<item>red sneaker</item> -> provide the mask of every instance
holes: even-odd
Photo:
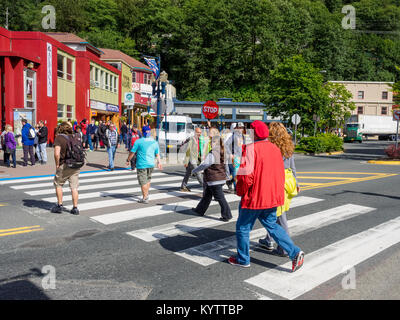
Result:
[[[250,267],[250,264],[246,264],[246,265],[238,263],[235,257],[232,256],[228,259],[228,263],[235,266],[246,267],[244,268]]]
[[[296,272],[295,271],[302,267],[304,260],[304,252],[302,251],[300,251],[295,258],[295,259],[292,260],[292,272]]]

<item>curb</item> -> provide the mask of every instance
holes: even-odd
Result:
[[[400,165],[400,160],[386,160],[388,161],[382,160],[370,160],[366,162],[372,164],[387,165]]]

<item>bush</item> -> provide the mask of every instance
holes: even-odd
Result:
[[[300,149],[304,150],[305,152],[312,153],[319,153],[328,152],[339,151],[343,150],[343,140],[339,137],[333,134],[320,134],[315,137],[306,137],[301,139],[299,145]]]
[[[395,159],[400,159],[400,145],[399,145],[396,150],[395,144],[391,144],[393,145],[388,146],[384,151],[386,155],[390,158]]]

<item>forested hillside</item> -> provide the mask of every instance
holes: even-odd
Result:
[[[56,9],[56,31],[74,32],[98,47],[116,48],[139,59],[141,55],[161,55],[162,67],[175,82],[179,99],[201,99],[219,96],[229,96],[239,100],[264,100],[271,71],[286,59],[300,54],[318,70],[325,70],[324,80],[396,81],[399,74],[395,66],[400,64],[400,0],[369,0],[353,1],[331,0],[132,0],[0,0],[0,24],[5,25],[5,8],[9,7],[9,30],[43,31],[41,21],[45,15],[40,11],[45,4],[52,4]],[[356,29],[345,30],[342,26],[342,19],[347,15],[342,12],[342,7],[350,3],[356,10]]]

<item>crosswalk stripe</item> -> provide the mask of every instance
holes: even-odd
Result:
[[[174,236],[186,233],[200,230],[206,228],[214,227],[227,223],[217,219],[220,217],[220,213],[215,215],[212,215],[191,219],[170,223],[159,226],[154,227],[147,229],[143,229],[127,232],[128,235],[138,238],[147,242],[149,242]],[[293,199],[292,208],[321,201],[323,199],[312,198],[310,197],[300,196]],[[236,222],[238,215],[238,209],[231,211],[233,218],[229,222]]]
[[[141,192],[141,187],[134,187],[132,188],[115,189],[111,191],[101,191],[89,193],[85,193],[79,194],[79,200],[94,198],[111,197],[138,192]],[[155,190],[161,190],[168,189],[181,186],[181,181],[176,183],[172,183],[167,185],[155,185],[151,186],[150,191]],[[57,197],[49,197],[47,198],[43,198],[40,200],[48,202],[53,202],[57,201]],[[72,195],[64,195],[63,198],[63,202],[72,201]],[[196,188],[200,187],[200,185],[189,185],[188,188]],[[153,194],[150,194],[150,198],[153,199]],[[174,179],[170,181],[175,181]]]
[[[50,176],[33,178],[29,178],[13,179],[8,180],[0,181],[0,185],[12,184],[16,184],[30,182],[35,182],[52,180],[54,179],[54,175]],[[79,176],[82,177],[98,176],[103,175],[108,175],[106,176],[124,174],[130,173],[130,171],[126,169],[121,170],[110,171],[106,171],[98,172],[100,171],[92,172],[80,173]]]
[[[305,255],[304,264],[302,268],[292,274],[291,269],[291,261],[274,269],[268,270],[258,275],[244,281],[248,283],[288,299],[294,299],[306,293],[327,281],[342,273],[344,273],[350,268],[370,258],[388,248],[400,242],[400,218],[396,218],[369,229],[336,242],[311,253]]]
[[[191,200],[187,201],[180,201],[160,206],[146,206],[145,204],[143,208],[136,209],[113,213],[95,216],[90,218],[93,220],[101,223],[106,225],[129,221],[145,217],[155,216],[160,215],[177,212],[184,211],[196,206],[199,202],[199,200]],[[241,199],[239,197],[233,194],[230,194],[225,197],[228,202],[234,201],[238,201]]]
[[[132,179],[136,179],[136,174],[134,175],[131,173],[127,173],[129,174],[124,175],[110,178],[109,176],[97,178],[83,179],[79,179],[79,184],[93,183],[94,182],[108,181],[112,180],[113,181],[130,179],[132,182]],[[44,182],[46,183],[27,184],[23,185],[11,186],[11,188],[16,190],[31,189],[39,188],[44,187],[49,187],[53,186],[53,182]],[[152,179],[154,177],[171,176],[164,174],[166,173],[159,172],[152,175]]]
[[[94,184],[79,186],[78,191],[93,190],[93,189],[106,188],[125,186],[131,186],[137,184],[137,179],[133,176],[131,181],[112,182],[100,184]],[[27,194],[33,196],[48,194],[52,194],[56,191],[52,188],[50,189],[46,189],[31,191],[26,191]],[[152,183],[181,180],[184,178],[179,176],[172,177],[174,176],[169,176],[165,177],[158,178],[150,180]],[[64,187],[63,190],[64,193],[67,193],[71,191],[69,187]]]
[[[331,224],[373,211],[374,208],[350,204],[340,206],[291,220],[289,220],[289,226],[290,236],[294,237]],[[227,238],[222,239],[187,249],[175,253],[178,255],[204,266],[208,266],[217,262],[226,260],[231,255],[236,252],[236,236],[232,236]],[[250,240],[255,240],[265,236],[266,232],[265,228],[260,228],[250,232]],[[252,246],[257,245],[257,243],[252,243]]]
[[[90,210],[94,209],[105,208],[115,206],[138,203],[136,202],[143,196],[135,195],[131,197],[126,197],[121,199],[117,199],[98,201],[90,202],[78,205],[80,211]],[[170,198],[175,197],[179,197],[184,196],[189,194],[185,192],[172,191],[167,193],[160,193],[150,194],[149,200],[158,200]],[[72,209],[72,205],[68,206],[65,206],[68,210]],[[200,184],[199,186],[195,186],[195,188],[201,188]],[[194,194],[198,196],[201,196],[201,194]]]

